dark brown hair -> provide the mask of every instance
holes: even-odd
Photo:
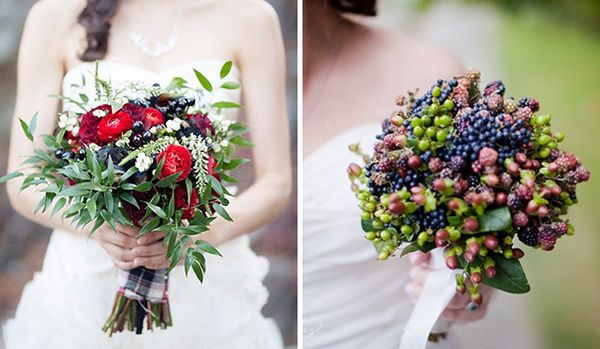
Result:
[[[376,0],[330,0],[335,8],[342,12],[352,13],[361,15],[372,16],[376,16]]]
[[[107,52],[108,46],[109,33],[111,25],[111,21],[117,10],[119,0],[87,0],[87,4],[78,17],[78,23],[86,29],[86,45],[83,51],[79,54],[79,58],[83,61],[94,61],[104,58]]]

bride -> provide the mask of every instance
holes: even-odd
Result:
[[[88,241],[86,231],[77,231],[68,223],[44,214],[32,214],[40,195],[31,189],[20,193],[16,181],[8,185],[10,202],[18,212],[36,222],[54,229],[45,258],[43,268],[25,288],[15,316],[5,324],[3,331],[6,348],[258,348],[282,348],[281,337],[273,321],[262,316],[261,309],[269,296],[262,282],[268,268],[268,262],[250,250],[247,234],[261,227],[281,213],[291,189],[291,165],[284,91],[284,50],[278,20],[273,9],[260,0],[41,0],[31,10],[24,29],[18,65],[18,86],[15,115],[26,118],[39,111],[37,136],[54,132],[57,111],[70,108],[70,104],[59,105],[50,95],[62,94],[75,97],[78,90],[73,86],[83,81],[92,82],[94,61],[99,60],[99,74],[117,84],[132,81],[167,84],[174,75],[195,82],[193,68],[202,72],[210,79],[219,80],[219,70],[225,61],[233,59],[232,77],[242,82],[244,112],[252,134],[255,181],[249,188],[232,200],[228,210],[236,222],[231,224],[217,220],[202,238],[219,247],[225,258],[209,258],[205,282],[201,285],[192,277],[186,278],[180,265],[171,272],[169,288],[174,327],[138,335],[131,333],[119,333],[110,338],[100,329],[110,311],[116,287],[117,268],[128,269],[140,266],[158,270],[167,266],[161,233],[153,233],[137,239],[135,230],[120,226],[117,233],[104,226]],[[23,158],[32,155],[34,147],[24,137],[17,122],[13,122],[8,171],[17,170]],[[229,91],[222,97],[234,101],[240,97],[238,92]],[[36,137],[35,147],[42,147],[41,137]],[[88,84],[82,89],[93,91]]]

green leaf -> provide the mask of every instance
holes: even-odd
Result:
[[[109,155],[108,161],[107,172],[107,176],[108,182],[111,186],[114,182],[115,176],[115,170],[111,155],[110,157]]]
[[[166,88],[168,90],[178,89],[185,88],[187,83],[188,82],[184,79],[180,77],[174,77]]]
[[[237,183],[241,182],[237,179],[233,177],[223,173],[221,176],[222,180],[223,180],[230,183]]]
[[[89,199],[86,204],[86,207],[90,215],[90,216],[95,217],[96,213],[97,207],[95,200],[91,199]]]
[[[167,215],[168,217],[172,217],[175,211],[175,199],[174,190],[171,191],[171,195],[167,208]]]
[[[192,263],[192,269],[200,282],[201,283],[203,282],[204,276],[204,270],[203,272],[201,265],[200,267],[200,263],[194,260]]]
[[[152,231],[158,227],[160,223],[160,219],[159,217],[155,217],[151,220],[141,228],[138,234],[138,236],[141,236],[146,234]]]
[[[162,218],[165,219],[167,218],[167,214],[165,213],[163,209],[153,204],[149,203],[147,203],[148,208],[157,215]]]
[[[241,158],[237,159],[233,159],[230,161],[226,163],[223,163],[221,167],[224,170],[232,170],[243,164],[248,162],[250,160],[246,159]]]
[[[135,186],[134,190],[138,192],[146,192],[152,189],[152,183],[150,182],[145,182]]]
[[[86,95],[82,93],[80,93],[79,96],[82,102],[86,104],[89,102],[89,97]]]
[[[211,84],[207,78],[201,73],[195,69],[194,68],[194,72],[198,80],[204,89],[205,89],[210,92],[214,91],[213,90],[213,88]]]
[[[38,113],[36,112],[32,118],[30,122],[28,127],[29,131],[32,135],[34,134],[37,127],[37,123]]]
[[[29,129],[29,127],[25,121],[20,118],[19,117],[19,121],[22,129],[26,137],[31,141],[33,141],[33,137],[32,133]]]
[[[156,169],[155,170],[153,176],[153,180],[159,179],[158,178],[158,177],[162,171],[165,161],[165,157],[163,157],[159,162]]]
[[[220,78],[222,79],[226,77],[230,72],[233,65],[233,63],[232,61],[229,61],[225,62],[220,71]]]
[[[67,199],[63,197],[58,200],[54,206],[54,207],[50,215],[50,219],[51,218],[59,211],[64,207],[67,202]]]
[[[495,262],[496,274],[494,278],[488,279],[484,272],[483,279],[483,283],[487,285],[510,293],[514,293],[518,294],[530,291],[530,286],[522,267],[519,261],[515,259],[507,259],[501,255],[496,255]]]
[[[129,193],[122,193],[120,196],[121,199],[126,202],[132,205],[138,209],[140,208],[138,203],[137,202],[137,201],[133,195]]]
[[[114,201],[112,193],[109,191],[105,192],[104,193],[105,205],[111,215],[113,215],[112,214],[114,207]]]
[[[0,184],[8,181],[15,178],[20,177],[24,175],[22,172],[13,172],[1,177],[0,178]]]
[[[226,211],[221,205],[215,204],[213,206],[217,213],[226,220],[232,222],[233,220]]]
[[[361,220],[361,228],[362,228],[364,232],[373,232],[378,230],[374,228],[372,224],[373,221],[371,220]]]
[[[212,107],[217,108],[223,109],[236,108],[240,108],[240,105],[236,103],[228,101],[220,101],[212,104]]]
[[[195,244],[198,248],[210,254],[211,254],[223,257],[222,256],[221,254],[214,246],[207,242],[202,240],[198,240]]]
[[[240,84],[236,82],[230,81],[226,82],[221,85],[221,88],[232,90],[234,90],[240,88]]]
[[[415,252],[420,250],[418,246],[414,243],[405,247],[402,251],[400,255],[400,257],[402,257],[410,253]]]
[[[133,167],[131,167],[120,177],[120,181],[123,182],[125,181],[136,173],[138,172],[137,168]]]
[[[174,174],[168,176],[159,181],[156,185],[160,188],[165,188],[170,186],[175,183],[182,173],[181,171]]]
[[[481,216],[479,218],[479,232],[504,231],[508,229],[512,224],[512,219],[508,207],[504,206],[504,207],[494,209],[486,212]]]

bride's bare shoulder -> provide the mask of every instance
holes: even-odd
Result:
[[[430,73],[432,79],[447,78],[463,74],[465,69],[463,64],[457,56],[449,50],[431,43],[423,39],[406,34],[401,32],[377,28],[371,29],[373,35],[377,38],[376,42],[383,47],[386,47],[384,59],[390,62],[403,62],[421,70]]]
[[[230,14],[244,23],[253,22],[255,25],[261,23],[270,23],[277,22],[278,20],[277,14],[273,7],[265,0],[226,0],[224,5],[231,9],[235,9],[235,11],[231,11]]]
[[[61,36],[75,24],[78,14],[85,5],[85,0],[39,0],[34,4],[29,12],[25,26],[24,31],[29,31],[37,29],[43,30],[47,36],[52,37],[53,32],[57,36]]]

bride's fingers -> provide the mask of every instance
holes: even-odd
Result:
[[[418,251],[409,254],[409,258],[410,262],[414,265],[421,265],[425,264],[429,261],[430,257],[430,253],[425,253]]]
[[[117,231],[125,235],[127,235],[131,237],[136,237],[139,232],[140,229],[136,227],[129,226],[118,224],[117,225]]]
[[[161,269],[165,268],[169,266],[169,261],[167,261],[164,255],[158,255],[160,256],[144,257],[139,257],[135,258],[133,262],[134,266],[144,266],[151,269]]]
[[[142,236],[137,239],[137,243],[140,245],[146,245],[151,244],[157,241],[162,239],[166,236],[166,232],[152,232]]]
[[[156,243],[141,246],[133,247],[132,252],[133,256],[137,257],[164,256],[166,255],[166,249],[162,242],[154,242]]]
[[[122,248],[116,245],[109,243],[104,243],[104,247],[107,251],[113,260],[114,264],[118,267],[122,269],[132,269],[133,265],[134,256],[132,254],[130,250]]]
[[[133,237],[116,232],[112,232],[107,232],[103,235],[103,239],[108,242],[118,246],[130,249],[139,245]]]
[[[466,323],[479,320],[483,318],[486,314],[485,309],[479,308],[473,311],[468,311],[464,309],[445,309],[441,316],[452,322],[459,323]]]

